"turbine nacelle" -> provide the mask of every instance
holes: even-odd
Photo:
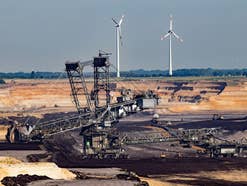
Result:
[[[124,15],[123,14],[121,18],[118,23],[113,17],[112,20],[115,24],[115,27],[120,27],[123,21],[124,17]]]
[[[178,36],[174,31],[170,30],[169,30],[167,34],[161,37],[161,40],[163,40],[167,38],[167,37],[171,35],[172,36],[173,36],[181,42],[183,42],[183,39]]]

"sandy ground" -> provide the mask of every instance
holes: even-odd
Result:
[[[71,180],[75,179],[76,176],[71,172],[65,169],[62,169],[58,167],[55,163],[42,162],[32,163],[23,162],[14,158],[1,156],[0,159],[0,180],[7,176],[16,176],[22,174],[37,175],[44,176],[44,175],[49,177],[53,179],[58,179]]]
[[[1,125],[3,126],[0,125],[0,141],[5,141],[6,139],[5,135],[7,134],[7,130],[9,126],[5,125],[6,126]]]
[[[28,162],[27,156],[31,154],[42,154],[46,152],[47,151],[41,150],[17,150],[19,151],[13,150],[1,150],[0,153],[0,157],[12,157],[17,159],[22,162]]]

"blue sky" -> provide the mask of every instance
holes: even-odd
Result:
[[[247,39],[246,35],[247,31],[247,0],[174,0],[170,1],[164,0],[41,0],[0,0],[0,72],[31,71],[63,71],[65,60],[87,60],[96,55],[99,48],[112,53],[111,60],[115,64],[115,30],[111,18],[113,17],[120,18],[122,13],[126,16],[122,27],[123,39],[123,45],[121,49],[121,70],[140,69],[168,69],[168,40],[160,41],[160,37],[168,31],[169,25],[169,13],[174,16],[174,31],[183,38],[184,42],[180,43],[173,39],[174,68],[247,68],[247,62]]]

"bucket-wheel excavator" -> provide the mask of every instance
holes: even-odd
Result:
[[[83,153],[85,157],[106,158],[112,157],[116,158],[124,156],[121,147],[121,142],[116,131],[115,125],[121,117],[134,113],[143,109],[146,102],[150,103],[148,100],[152,99],[154,104],[158,103],[157,98],[155,94],[149,95],[150,94],[137,95],[129,99],[123,99],[124,95],[121,97],[117,97],[116,102],[112,102],[110,93],[111,89],[110,78],[110,68],[111,64],[109,58],[109,54],[100,51],[98,56],[88,61],[83,62],[79,61],[75,62],[66,62],[65,66],[71,89],[71,94],[74,103],[78,111],[78,114],[70,117],[64,117],[54,120],[32,124],[28,122],[22,123],[15,122],[10,128],[6,137],[10,143],[23,142],[32,142],[37,141],[42,142],[43,139],[53,135],[73,130],[80,129],[83,140]],[[90,92],[85,77],[86,75],[85,68],[93,68],[93,87]]]

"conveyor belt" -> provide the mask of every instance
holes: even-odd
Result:
[[[83,127],[93,125],[92,119],[93,120],[95,116],[93,112],[85,112],[87,113],[83,113],[67,118],[65,118],[65,117],[54,120],[44,122],[33,125],[34,128],[31,133],[27,136],[21,136],[26,140],[30,139],[33,140],[39,140],[45,137],[64,132],[77,129]],[[116,111],[120,108],[126,106],[130,106],[134,104],[137,104],[137,100],[130,100],[124,102],[111,104],[110,107],[112,112]],[[105,111],[106,107],[102,107],[97,109],[97,111],[99,114]]]

